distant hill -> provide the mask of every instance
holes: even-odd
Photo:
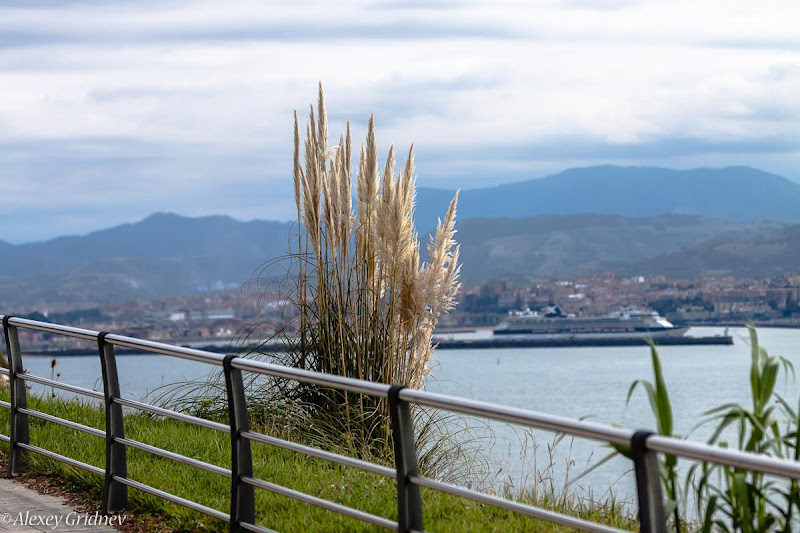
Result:
[[[680,259],[667,262],[656,259],[689,250],[701,257],[707,242],[749,242],[768,237],[778,243],[786,231],[786,226],[773,222],[737,222],[684,215],[663,215],[655,217],[625,217],[614,215],[544,215],[519,219],[473,219],[459,222],[457,238],[461,244],[462,274],[465,282],[480,282],[500,277],[533,278],[578,277],[606,272],[659,274],[671,277],[683,277],[686,272],[703,273],[702,268],[696,269],[681,264]],[[730,271],[743,272],[752,270],[743,256],[740,261],[727,264]],[[782,263],[787,269],[791,263]]]
[[[241,222],[226,216],[191,218],[170,214],[155,214],[135,224],[127,224],[77,237],[63,237],[40,243],[17,245],[2,244],[0,271],[0,311],[41,310],[62,306],[91,307],[136,298],[147,299],[175,295],[191,295],[219,289],[236,289],[245,284],[263,263],[286,253],[291,224],[260,221]],[[456,237],[462,245],[463,279],[468,284],[504,277],[533,279],[582,276],[612,271],[622,274],[661,274],[670,277],[694,277],[703,273],[766,275],[800,268],[800,226],[789,226],[775,222],[739,222],[684,215],[664,215],[653,217],[625,217],[617,215],[546,215],[518,219],[514,218],[460,220]],[[278,268],[272,274],[283,275]]]
[[[48,271],[54,267],[67,267],[95,260],[106,260],[121,257],[137,257],[146,258],[224,256],[234,254],[234,259],[238,256],[250,254],[256,251],[286,249],[289,224],[263,221],[242,222],[227,216],[212,216],[193,218],[172,214],[156,213],[137,223],[125,224],[79,236],[59,237],[48,241],[16,245],[9,248],[3,258],[3,273]],[[237,261],[226,261],[225,266],[229,266]],[[226,270],[219,272],[224,277]]]
[[[630,273],[647,274],[658,272],[667,272],[672,278],[693,278],[700,274],[723,276],[728,275],[743,277],[765,277],[800,271],[800,226],[788,226],[756,238],[740,239],[729,237],[714,239],[689,248],[658,255],[647,260],[626,266],[622,270]]]
[[[190,218],[172,214],[155,214],[137,223],[122,225],[81,236],[61,237],[43,242],[7,246],[2,249],[2,264],[0,268],[0,306],[35,306],[41,308],[54,304],[95,305],[135,298],[151,298],[175,295],[185,295],[223,288],[237,288],[247,281],[262,263],[287,252],[290,223],[258,221],[242,222],[226,216]]]
[[[718,169],[702,168],[690,170],[675,170],[647,167],[594,166],[567,170],[551,176],[498,186],[461,191],[459,203],[459,219],[510,217],[519,218],[545,214],[565,214],[588,213],[620,215],[634,217],[648,217],[667,213],[693,215],[739,221],[754,221],[765,220],[800,223],[800,184],[780,176],[747,167],[731,167]],[[419,228],[429,229],[435,226],[437,218],[443,215],[455,191],[421,188],[418,193],[417,218]]]

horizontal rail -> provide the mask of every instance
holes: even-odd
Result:
[[[18,408],[18,412],[43,420],[61,425],[65,427],[87,433],[102,438],[106,438],[106,431],[101,430],[78,423],[41,412],[25,408]]]
[[[109,333],[105,338],[106,342],[119,346],[188,359],[221,366],[224,356],[205,351],[177,346]],[[91,341],[96,341],[101,333],[97,331],[31,320],[13,316],[9,321],[10,325]],[[0,315],[0,321],[5,316]]]
[[[419,476],[410,476],[409,481],[413,484],[475,501],[510,510],[515,512],[580,530],[598,533],[620,533],[626,531],[620,529],[604,526],[600,524],[509,500],[504,498],[493,496],[468,489],[460,486],[437,481]]]
[[[114,398],[112,402],[128,407],[133,408],[153,414],[196,425],[226,433],[230,433],[230,426],[215,422],[198,417],[170,410],[144,403],[128,399],[120,398]]]
[[[113,345],[141,350],[154,353],[182,358],[199,362],[221,366],[225,355],[217,354],[201,350],[177,346],[113,334],[108,334],[105,338],[106,342]]]
[[[84,388],[55,381],[28,374],[18,374],[17,377],[39,384],[52,387],[82,395],[91,397],[100,400],[104,400],[104,396],[103,393]]]
[[[279,485],[273,483],[250,477],[242,477],[241,479],[244,483],[309,504],[345,515],[377,526],[397,531],[398,523],[381,517],[313,496]]]
[[[23,327],[29,329],[92,341],[97,339],[98,332],[75,327],[38,321],[17,317],[12,317],[9,322],[10,325]],[[2,319],[3,315],[0,315],[0,319]]]
[[[405,388],[399,392],[400,399],[405,401],[436,408],[440,408],[464,414],[484,417],[495,420],[518,424],[551,431],[558,432],[600,441],[624,445],[629,445],[631,441],[632,431],[584,421],[486,402]]]
[[[1,401],[0,402],[0,407],[6,408],[7,409],[11,409],[11,405],[9,402]]]
[[[8,376],[10,376],[10,372],[9,369],[1,367],[0,368],[0,374]]]
[[[239,522],[239,524],[244,530],[251,531],[255,533],[279,533],[275,531],[255,524],[251,524],[247,522]]]
[[[693,441],[679,440],[659,435],[651,435],[646,442],[647,448],[658,452],[681,457],[731,466],[794,479],[800,480],[800,463],[790,460],[737,450],[723,448]]]
[[[156,447],[137,441],[125,438],[114,438],[114,441],[129,447],[135,448],[143,451],[187,465],[230,478],[232,474],[230,470],[202,461]]]
[[[104,470],[100,468],[81,462],[48,450],[32,445],[20,442],[17,442],[16,446],[66,464],[75,467],[103,476],[104,476]]]
[[[388,397],[389,385],[350,378],[318,372],[304,370],[250,359],[236,358],[231,363],[234,368],[282,378],[290,379],[304,383],[314,384],[382,398]]]
[[[365,461],[326,451],[296,443],[257,433],[249,432],[242,432],[240,436],[250,440],[305,454],[306,455],[334,462],[339,464],[356,468],[387,477],[394,479],[396,478],[396,470],[391,468],[386,467]]]
[[[145,484],[126,478],[118,476],[113,476],[113,480],[143,492],[171,502],[205,514],[226,522],[230,522],[230,517],[225,513],[203,505],[160,490]]]
[[[5,443],[10,443],[10,437],[6,435],[0,434],[0,441],[7,442]]]

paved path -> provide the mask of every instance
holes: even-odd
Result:
[[[79,512],[58,497],[51,495],[43,495],[21,483],[0,477],[0,532],[6,531],[36,533],[56,531],[57,532],[71,532],[118,533],[116,529],[107,525],[112,518],[118,522],[124,515],[113,517],[106,517],[100,514]]]

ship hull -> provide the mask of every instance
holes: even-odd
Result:
[[[627,339],[646,339],[650,338],[654,339],[682,337],[688,330],[689,326],[680,326],[682,327],[664,328],[648,330],[646,329],[630,331],[606,332],[586,332],[563,330],[565,331],[538,331],[534,329],[519,328],[498,330],[494,331],[494,338],[511,339]]]

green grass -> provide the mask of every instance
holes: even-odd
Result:
[[[396,520],[396,495],[394,481],[376,475],[253,442],[254,469],[256,477],[381,516]],[[227,513],[229,509],[230,486],[227,478],[193,468],[134,449],[128,449],[128,477],[135,480]],[[426,531],[568,531],[551,524],[423,488],[422,495]],[[229,469],[230,435],[167,419],[158,419],[138,413],[130,413],[125,416],[126,437]],[[337,514],[261,490],[256,488],[257,523],[281,532],[379,531],[383,530]],[[31,444],[44,448],[98,467],[104,467],[105,447],[103,439],[29,416]],[[225,531],[228,525],[207,516],[130,489],[129,508],[132,512],[166,516],[166,526],[175,531]],[[85,495],[99,503],[102,496],[102,477],[30,453],[28,467],[30,471],[51,476],[65,489]],[[29,408],[104,430],[104,411],[95,406],[73,400],[29,397]],[[592,506],[576,501],[559,505],[558,510],[623,528],[635,528],[636,523],[614,502]],[[8,411],[3,408],[0,412],[0,431],[7,435],[9,431]],[[8,446],[3,444],[3,456]],[[0,394],[7,400],[7,392]]]

